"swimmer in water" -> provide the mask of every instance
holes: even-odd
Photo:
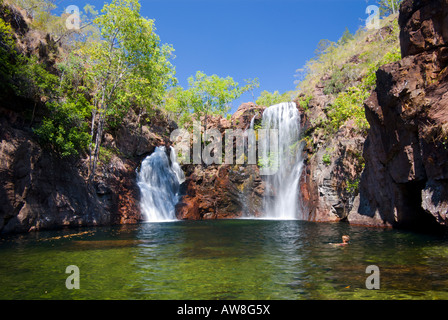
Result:
[[[339,246],[345,246],[349,244],[350,238],[348,235],[343,235],[342,238],[342,243],[334,244],[332,245]]]

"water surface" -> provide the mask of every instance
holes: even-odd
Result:
[[[23,235],[3,236],[0,240],[0,299],[448,299],[448,241],[446,237],[425,235],[402,231],[357,227],[339,223],[318,223],[282,220],[214,220],[192,222],[184,221],[58,231],[42,231]],[[380,268],[380,290],[366,290],[366,267],[374,264]],[[77,265],[80,271],[80,289],[68,290],[64,284],[69,275],[64,272],[68,265]],[[335,247],[329,243],[340,242],[342,234],[350,234],[351,242],[347,247]]]

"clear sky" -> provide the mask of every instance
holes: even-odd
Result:
[[[376,0],[213,0],[141,0],[141,16],[155,20],[155,25],[162,42],[170,44],[174,47],[176,57],[172,62],[176,68],[176,75],[181,86],[187,88],[187,79],[199,70],[209,75],[216,74],[221,77],[231,76],[237,82],[244,85],[244,79],[259,78],[260,88],[254,91],[255,99],[263,90],[284,92],[295,89],[296,70],[303,67],[308,60],[314,56],[314,51],[321,38],[336,41],[341,37],[346,27],[353,33],[360,27],[365,25],[367,5],[376,4]],[[82,8],[87,1],[99,10],[105,2],[102,0],[62,0],[58,6],[69,4],[78,5]],[[247,93],[233,103],[232,113],[243,102],[252,101],[251,93]]]

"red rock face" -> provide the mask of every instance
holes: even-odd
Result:
[[[400,10],[399,23],[401,28],[400,39],[402,57],[414,55],[440,47],[446,46],[448,42],[448,9],[446,0],[421,0],[417,1],[404,1],[401,6]]]
[[[211,166],[206,168],[198,165],[187,179],[185,183],[186,191],[180,202],[176,205],[176,214],[178,219],[185,220],[217,219],[236,218],[244,216],[259,216],[262,208],[262,200],[264,192],[264,184],[259,177],[258,169],[255,165],[245,166],[240,166],[235,170],[231,165]]]
[[[447,142],[448,104],[448,1],[412,1],[404,0],[400,10],[401,43],[403,60],[381,67],[377,73],[377,88],[365,104],[366,116],[370,124],[370,130],[364,148],[364,156],[366,163],[360,186],[359,209],[349,215],[349,221],[353,223],[361,222],[376,225],[387,225],[403,227],[431,227],[437,225],[447,225],[448,181],[448,146]]]
[[[184,195],[176,206],[176,215],[178,219],[185,220],[218,219],[235,218],[245,215],[250,216],[260,216],[264,191],[264,185],[256,165],[224,165],[184,165],[183,169],[186,174],[186,180],[184,184]],[[209,117],[207,121],[207,128],[217,128],[224,135],[225,129],[240,129],[244,130],[248,128],[253,117],[260,119],[263,109],[251,103],[246,103],[241,105],[229,121],[220,117]]]

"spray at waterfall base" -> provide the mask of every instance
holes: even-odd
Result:
[[[175,129],[170,136],[174,146],[170,148],[170,161],[164,146],[157,148],[155,153],[144,160],[139,176],[139,185],[142,191],[142,209],[148,219],[148,210],[152,216],[158,210],[157,205],[160,199],[156,199],[160,194],[164,202],[162,210],[164,218],[170,217],[175,220],[174,207],[178,199],[179,184],[184,177],[179,178],[180,164],[215,165],[227,164],[232,165],[258,165],[260,176],[264,176],[264,180],[268,188],[275,191],[275,196],[264,196],[264,202],[265,214],[262,218],[275,219],[296,219],[298,210],[298,187],[303,165],[302,152],[303,144],[299,141],[300,127],[300,114],[294,102],[276,104],[264,110],[261,122],[261,129],[255,130],[253,117],[247,130],[237,129],[226,129],[224,134],[215,128],[209,128],[202,134],[201,130],[202,126],[198,121],[193,122],[193,129],[191,133],[185,129]],[[145,194],[150,194],[149,200],[144,199]],[[141,175],[145,170],[146,176]],[[144,208],[148,204],[151,208]]]

